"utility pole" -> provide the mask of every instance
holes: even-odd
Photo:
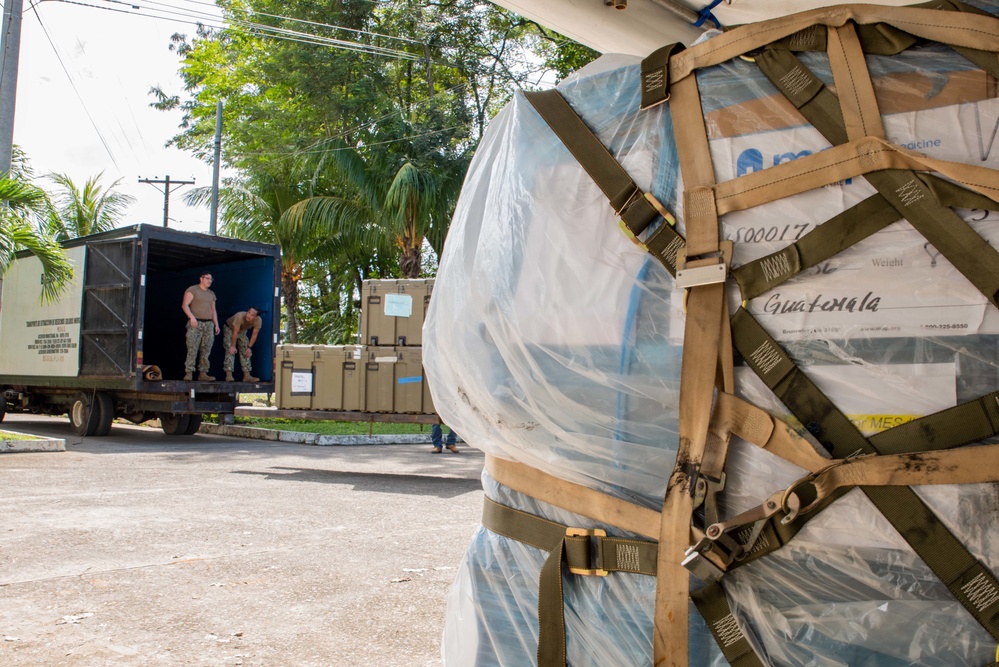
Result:
[[[13,140],[14,118],[18,69],[23,0],[4,0],[4,6],[1,43],[2,53],[2,64],[0,64],[0,172],[9,172],[11,167]]]
[[[137,182],[157,185],[162,184],[166,185],[163,190],[164,194],[164,207],[163,226],[168,228],[169,210],[169,199],[172,191],[171,184],[178,188],[187,185],[194,184],[195,180],[187,181],[172,181],[168,174],[164,180],[152,179],[144,179],[140,178]]]
[[[213,170],[213,176],[211,198],[209,233],[212,235],[217,235],[217,224],[218,210],[221,145],[222,123],[223,104],[221,100],[217,102]]]

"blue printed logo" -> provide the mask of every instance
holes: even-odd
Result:
[[[763,154],[757,149],[747,149],[740,154],[737,160],[736,167],[736,176],[739,177],[752,172],[761,171],[763,168]]]

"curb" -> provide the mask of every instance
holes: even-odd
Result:
[[[283,442],[288,443],[321,446],[347,446],[401,444],[431,444],[430,435],[344,435],[340,436],[290,431],[282,431],[235,425],[225,425],[202,423],[199,432],[208,434]]]
[[[65,452],[65,439],[51,439],[47,438],[6,440],[0,434],[0,453],[52,452]]]

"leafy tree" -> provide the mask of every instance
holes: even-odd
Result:
[[[57,240],[62,241],[113,229],[119,225],[124,217],[127,207],[135,202],[135,197],[114,190],[122,179],[115,180],[108,188],[100,184],[103,173],[88,178],[82,188],[78,187],[67,174],[52,173],[47,177],[58,186],[59,190],[54,199],[54,205],[47,221],[48,230]]]
[[[215,31],[200,26],[194,36],[174,35],[171,46],[182,59],[183,96],[154,88],[155,107],[183,111],[181,131],[171,142],[206,160],[211,159],[217,101],[223,100],[223,160],[238,171],[243,204],[254,198],[267,206],[254,206],[251,219],[232,201],[223,200],[225,233],[280,243],[286,256],[283,282],[289,339],[297,339],[300,313],[307,317],[306,334],[345,336],[354,294],[337,294],[366,274],[419,276],[427,242],[439,256],[464,174],[487,123],[518,88],[537,86],[548,65],[535,54],[555,50],[534,24],[491,4],[474,0],[447,0],[432,4],[403,0],[374,3],[335,3],[301,0],[291,5],[275,0],[228,0],[219,3],[229,27]],[[322,308],[334,308],[337,315],[324,318]]]
[[[41,189],[20,177],[3,174],[0,178],[0,200],[6,201],[6,206],[0,207],[0,275],[7,270],[19,250],[28,250],[38,257],[43,268],[42,298],[49,301],[54,300],[73,276],[73,268],[58,243],[38,229],[38,220],[46,216],[50,208],[49,196]],[[30,173],[23,160],[19,174]]]
[[[290,343],[298,343],[299,319],[299,286],[309,262],[330,265],[338,261],[346,263],[361,262],[364,255],[370,252],[368,244],[350,236],[351,230],[343,230],[337,227],[334,220],[324,217],[303,217],[298,214],[305,202],[312,200],[307,189],[298,181],[283,182],[276,180],[263,182],[259,180],[242,182],[230,179],[219,191],[220,231],[223,235],[261,242],[276,244],[281,248],[281,285],[285,311],[287,338]],[[188,193],[186,200],[191,206],[210,202],[210,188],[197,188]]]

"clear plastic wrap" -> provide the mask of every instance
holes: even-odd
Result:
[[[623,235],[604,195],[520,94],[493,121],[471,165],[448,238],[426,324],[424,362],[438,413],[475,448],[658,510],[677,450],[677,410],[683,327],[682,295],[665,269]],[[836,404],[868,434],[997,390],[999,318],[985,299],[903,220],[749,304],[749,309]],[[725,575],[725,586],[734,612],[769,665],[982,666],[995,660],[996,642],[968,614],[863,494],[853,490],[813,519],[787,547]],[[982,72],[945,47],[924,46],[894,57],[868,57],[889,140],[935,157],[999,168],[999,102]],[[473,539],[450,594],[442,654],[448,667],[533,664],[536,659],[538,574],[546,553],[481,528]],[[640,113],[638,58],[606,55],[559,86],[560,91],[641,188],[652,193],[683,223],[678,165],[668,104]],[[718,182],[830,147],[817,131],[789,115],[772,86],[750,62],[735,61],[697,74]],[[606,578],[565,578],[567,660],[573,667],[652,664],[653,577],[618,573]],[[771,252],[875,192],[862,178],[851,180],[722,218],[723,235],[736,241],[735,266]],[[999,566],[995,485],[917,487],[919,494],[969,550],[995,572]],[[724,517],[749,509],[804,474],[800,468],[735,438],[727,467],[729,481],[721,499]],[[572,526],[596,526],[592,522],[503,487],[483,473],[486,495],[503,504]],[[692,607],[690,659],[695,666],[727,664]],[[787,411],[747,368],[739,367],[736,390],[749,401],[784,417]],[[957,210],[993,245],[999,240],[999,211]],[[832,81],[824,55],[802,56],[818,77]],[[627,534],[612,526],[601,526],[614,536]]]

